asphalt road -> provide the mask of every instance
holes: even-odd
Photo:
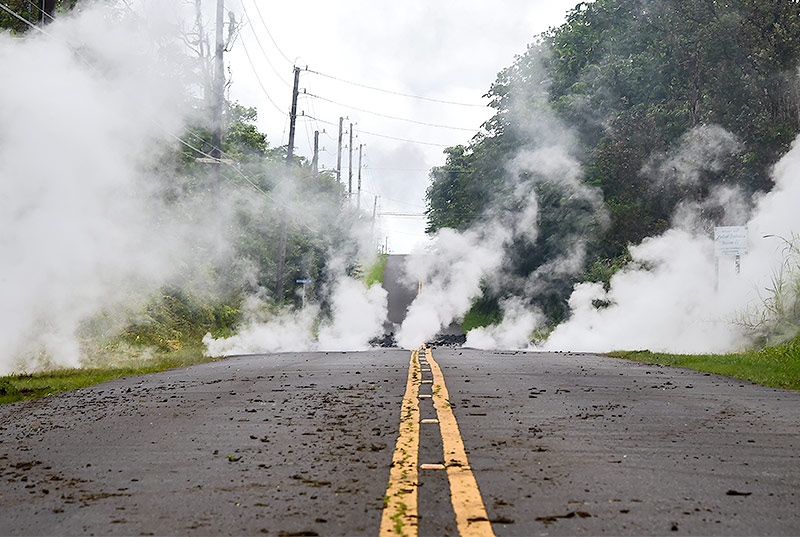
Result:
[[[36,401],[0,407],[0,535],[378,535],[409,366],[408,351],[378,350],[370,352],[285,354],[243,357],[141,377],[131,377]],[[435,349],[464,445],[495,535],[800,535],[800,393],[765,388],[728,378],[589,355],[506,353]],[[445,470],[419,470],[419,535],[458,535]],[[436,425],[420,428],[419,464],[445,462]],[[420,399],[420,420],[435,416],[425,400]]]
[[[396,332],[406,316],[407,309],[416,297],[419,289],[418,282],[406,282],[405,269],[407,255],[388,255],[384,271],[382,286],[387,292],[388,297],[387,312],[387,319],[384,325],[384,332],[389,333]]]

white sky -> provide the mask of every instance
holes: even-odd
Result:
[[[293,64],[342,79],[374,87],[448,101],[485,105],[484,95],[500,70],[510,65],[538,33],[562,23],[568,10],[576,5],[578,0],[408,0],[390,3],[365,0],[269,2],[261,0],[227,0],[226,5],[245,26],[228,59],[232,75],[231,97],[244,105],[259,108],[259,128],[266,133],[271,147],[287,144]],[[345,130],[354,123],[353,188],[357,190],[358,146],[364,143],[361,208],[371,213],[374,196],[379,196],[379,212],[404,213],[410,216],[382,216],[379,239],[393,253],[406,253],[424,238],[424,219],[414,215],[422,214],[430,167],[444,164],[443,146],[397,141],[380,135],[448,146],[467,143],[491,113],[492,109],[435,103],[370,90],[302,71],[300,81],[299,117],[296,132],[295,154],[312,158],[314,130],[320,130],[320,166],[335,170],[339,116],[345,117]],[[461,129],[440,128],[382,117],[375,113]],[[342,179],[348,181],[348,149],[342,154]]]

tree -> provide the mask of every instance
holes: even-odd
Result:
[[[570,11],[564,24],[541,34],[510,67],[501,71],[487,94],[496,112],[470,144],[446,149],[446,165],[432,169],[427,198],[430,233],[447,226],[462,230],[479,224],[487,212],[503,206],[510,197],[504,167],[523,148],[541,144],[542,132],[525,126],[547,109],[575,133],[582,148],[583,182],[600,189],[610,220],[609,226],[573,226],[585,214],[575,208],[566,211],[561,197],[541,185],[535,190],[539,206],[540,236],[534,244],[516,241],[510,256],[513,274],[524,278],[561,255],[548,241],[562,230],[585,231],[589,249],[585,264],[616,267],[626,258],[628,245],[664,231],[670,224],[676,205],[685,200],[703,203],[719,185],[737,186],[750,193],[770,189],[769,168],[785,153],[800,130],[800,5],[797,1],[749,0],[687,2],[680,0],[597,0],[580,3]],[[702,131],[712,125],[722,126],[736,141],[729,154],[711,166],[699,169],[697,180],[689,184],[669,184],[652,173],[654,162],[681,149],[689,133]],[[556,320],[572,285],[566,280],[554,286],[554,295],[537,299]],[[517,292],[508,286],[497,293]]]

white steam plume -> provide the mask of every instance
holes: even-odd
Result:
[[[331,316],[322,320],[318,328],[318,337],[313,336],[320,313],[319,305],[313,304],[301,310],[283,309],[273,315],[261,316],[251,315],[236,335],[226,338],[215,339],[209,334],[204,337],[203,342],[206,346],[206,354],[213,356],[275,352],[367,350],[371,339],[380,335],[387,312],[387,292],[378,284],[367,287],[363,282],[341,275],[334,280],[331,296]],[[255,311],[260,305],[257,299],[251,298],[250,309]]]
[[[530,339],[532,333],[542,323],[542,315],[529,309],[521,298],[514,297],[504,301],[501,305],[503,316],[502,322],[496,325],[476,328],[468,332],[465,347],[488,350],[505,349],[526,349],[531,346]]]
[[[462,233],[443,228],[437,236],[428,262],[436,270],[427,270],[423,289],[408,311],[408,315],[397,336],[398,345],[412,348],[422,344],[452,322],[461,319],[481,293],[483,285],[491,290],[509,289],[521,299],[503,302],[504,322],[499,326],[468,334],[469,345],[496,349],[510,344],[515,348],[527,346],[520,334],[527,329],[529,337],[541,317],[539,312],[524,312],[524,301],[583,269],[588,240],[593,229],[606,226],[608,219],[599,189],[581,182],[581,167],[576,157],[578,144],[572,130],[553,113],[546,97],[549,82],[546,72],[541,70],[539,83],[532,82],[524,88],[512,88],[509,107],[513,125],[530,143],[518,151],[504,167],[504,191],[470,230]],[[525,277],[514,274],[510,262],[513,248],[522,243],[532,248],[540,238],[542,214],[538,196],[554,196],[561,201],[560,215],[546,215],[561,222],[551,222],[546,240],[554,245],[552,258]],[[536,96],[525,93],[532,88]]]
[[[496,225],[487,225],[483,232],[472,230],[462,233],[449,229],[443,229],[435,236],[430,253],[415,252],[410,256],[406,273],[414,275],[416,267],[420,267],[421,290],[409,308],[405,319],[396,336],[398,346],[411,349],[419,347],[456,319],[464,315],[470,308],[473,300],[481,295],[481,281],[488,275],[499,271],[503,258],[503,248],[510,235],[509,231]]]
[[[746,223],[749,230],[749,253],[741,259],[741,275],[734,274],[732,257],[720,259],[719,291],[715,291],[714,245],[707,233],[693,233],[684,229],[673,229],[660,236],[647,239],[631,250],[635,265],[613,276],[608,293],[598,284],[579,284],[569,301],[573,312],[570,320],[556,328],[544,347],[550,349],[605,351],[616,349],[645,349],[676,352],[725,352],[739,349],[746,344],[748,332],[734,321],[744,313],[756,311],[762,306],[763,290],[770,288],[772,278],[784,260],[784,244],[778,237],[791,240],[800,228],[800,216],[796,208],[796,200],[800,199],[800,138],[776,165],[773,172],[774,188],[757,198],[752,216]],[[609,306],[597,310],[598,300]]]
[[[47,27],[48,36],[34,34],[19,39],[0,32],[0,70],[8,75],[0,87],[0,292],[4,302],[0,315],[0,375],[25,364],[34,365],[45,355],[57,365],[79,365],[80,352],[75,333],[81,319],[126,298],[132,286],[150,290],[170,274],[174,246],[153,217],[152,197],[143,167],[181,124],[185,111],[184,82],[174,75],[168,56],[174,52],[161,31],[124,18],[113,17],[101,7],[88,7],[76,16],[63,18]]]
[[[236,256],[243,232],[276,235],[278,207],[285,207],[291,227],[307,229],[333,250],[341,250],[342,237],[327,237],[351,228],[365,238],[369,226],[359,226],[352,212],[343,211],[334,187],[316,196],[300,195],[283,175],[271,169],[258,170],[273,186],[268,195],[253,191],[240,176],[214,184],[202,171],[191,177],[176,176],[173,162],[188,120],[198,121],[196,62],[189,59],[179,30],[187,4],[161,0],[134,6],[147,16],[87,1],[46,27],[47,36],[33,30],[20,39],[0,32],[0,71],[9,74],[0,85],[0,292],[0,374],[57,366],[80,366],[87,359],[87,342],[81,339],[86,320],[101,315],[122,329],[165,284],[205,298],[235,291],[258,293],[259,282],[247,253]],[[306,339],[319,327],[314,306],[298,314],[278,314],[279,340],[272,348],[287,348]],[[357,311],[380,318],[380,291],[354,291],[350,282],[330,283],[333,313],[351,314],[344,304],[351,296]],[[355,337],[334,318],[318,329],[329,346],[349,346]],[[372,326],[366,315],[357,326],[359,346],[363,345]]]
[[[690,130],[681,137],[677,150],[666,154],[660,153],[652,155],[642,170],[644,175],[651,178],[660,184],[668,184],[681,186],[696,185],[701,181],[703,171],[718,172],[723,170],[730,156],[740,151],[743,146],[737,136],[718,125],[710,125],[700,125]]]

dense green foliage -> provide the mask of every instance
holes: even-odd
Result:
[[[747,352],[723,355],[674,355],[644,351],[622,352],[610,353],[614,356],[654,364],[683,367],[747,380],[770,387],[800,390],[800,340],[796,339],[785,344]]]
[[[582,268],[528,296],[556,323],[566,312],[565,302],[574,282],[584,279],[607,282],[614,270],[624,265],[628,246],[668,229],[676,205],[684,201],[701,203],[709,199],[718,185],[737,186],[746,194],[770,189],[769,171],[800,131],[800,5],[797,1],[751,0],[685,2],[678,0],[598,0],[579,4],[569,13],[566,23],[541,35],[511,66],[501,72],[488,93],[496,113],[469,145],[446,149],[446,165],[432,169],[427,199],[430,232],[446,227],[464,230],[515,208],[507,204],[520,179],[509,180],[509,164],[521,151],[551,142],[548,138],[562,136],[581,165],[583,183],[600,190],[606,221],[587,219],[585,208],[568,205],[576,199],[550,178],[536,183],[539,234],[535,241],[513,241],[506,270],[518,278],[527,278],[563,254],[563,244],[582,234],[587,248]],[[659,181],[651,169],[693,136],[706,135],[708,126],[718,126],[728,132],[735,149],[714,165],[699,168],[695,181]],[[703,215],[709,225],[723,225],[719,208],[709,207]],[[507,284],[493,295],[513,294],[514,290]]]
[[[388,256],[387,254],[380,254],[373,264],[365,269],[363,277],[363,280],[367,286],[371,286],[374,284],[382,284],[383,282],[384,274]]]
[[[0,12],[0,30],[8,30],[14,33],[26,33],[30,28],[30,24],[37,24],[42,18],[48,23],[50,19],[37,6],[40,4],[41,0],[34,1],[30,0],[5,0],[3,3],[28,23],[25,22],[1,9]],[[56,0],[55,5],[54,16],[59,13],[67,11],[73,8],[78,0]]]

